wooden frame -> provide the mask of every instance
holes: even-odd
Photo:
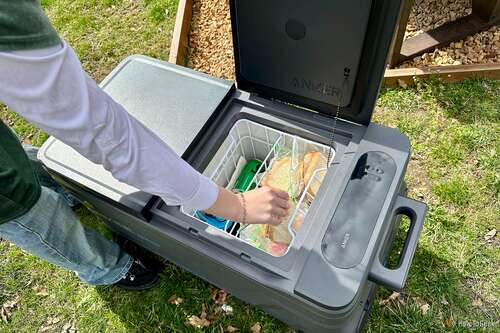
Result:
[[[403,2],[400,14],[399,22],[397,27],[395,33],[392,43],[390,54],[388,61],[390,68],[397,66],[400,62],[400,53],[402,46],[406,29],[407,23],[409,19],[410,13],[414,3],[414,0],[403,0]]]
[[[472,14],[441,26],[437,28],[420,34],[403,41],[405,29],[414,0],[404,0],[400,18],[400,22],[393,43],[393,47],[389,61],[390,66],[393,67],[404,61],[443,46],[449,45],[451,42],[459,40],[486,29],[500,21],[500,0],[472,0]]]
[[[471,65],[463,65],[437,66],[421,68],[386,69],[384,80],[384,86],[409,85],[413,84],[415,79],[426,79],[430,77],[438,77],[447,82],[457,82],[467,78],[476,77],[494,79],[500,79],[500,64],[475,64]]]
[[[192,16],[193,0],[179,0],[178,8],[176,16],[176,20],[173,34],[170,49],[169,62],[181,65],[185,65],[187,58],[187,52],[189,44],[189,33],[191,22]]]
[[[474,65],[437,66],[421,68],[388,69],[385,73],[384,85],[389,86],[401,85],[405,84],[409,85],[413,83],[415,78],[425,79],[431,76],[436,76],[448,82],[454,82],[473,77],[479,77],[495,79],[500,79],[500,64],[478,64]],[[170,51],[169,62],[181,65],[186,65],[189,34],[192,16],[192,12],[193,0],[180,0],[176,20]],[[404,43],[402,42],[409,14],[413,0],[405,0],[405,5],[403,6],[400,23],[396,32],[389,61],[391,63],[399,58],[399,50]],[[476,6],[480,3],[484,4],[481,10],[476,7],[476,14],[484,18],[492,19],[491,15],[500,9],[500,0],[495,0],[495,4],[490,0],[473,0]],[[500,15],[496,16],[493,15],[493,19],[498,20]],[[398,54],[398,58],[394,58],[394,54]]]

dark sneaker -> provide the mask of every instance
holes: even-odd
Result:
[[[118,287],[129,290],[143,290],[148,289],[152,287],[158,282],[160,277],[158,272],[154,270],[147,268],[139,259],[135,259],[130,269],[124,278],[123,278],[115,284]]]

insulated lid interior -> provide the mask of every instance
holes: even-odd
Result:
[[[337,105],[341,105],[340,117],[365,125],[369,123],[384,71],[388,52],[399,13],[400,0],[307,0],[231,0],[231,7],[237,83],[240,89],[277,99],[328,114],[335,115],[337,111]]]

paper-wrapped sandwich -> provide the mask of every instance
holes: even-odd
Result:
[[[289,156],[285,156],[274,161],[271,168],[263,179],[262,178],[261,186],[267,186],[277,188],[287,192],[291,195],[294,194],[295,198],[299,197],[303,190],[304,186],[303,171],[304,166],[301,160],[296,167],[292,169],[292,158]]]
[[[326,173],[327,163],[327,158],[321,152],[313,151],[315,152],[310,152],[304,155],[303,164],[304,162],[304,182],[305,186],[309,185],[308,192],[313,196],[316,196],[317,193]],[[325,170],[319,170],[323,168]],[[309,180],[311,183],[309,184]]]

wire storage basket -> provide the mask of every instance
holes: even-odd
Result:
[[[268,173],[272,169],[274,164],[284,152],[292,153],[292,159],[295,152],[300,156],[308,152],[319,152],[328,157],[330,149],[332,157],[335,152],[330,147],[247,120],[243,119],[237,121],[203,173],[220,186],[233,190],[235,178],[241,169],[241,160],[249,161],[254,160],[261,162],[252,179],[242,191],[246,191],[259,186]],[[295,237],[295,232],[292,222],[299,214],[303,220],[307,214],[308,208],[314,199],[314,195],[309,190],[313,183],[317,187],[321,186],[322,179],[321,174],[326,174],[326,166],[315,170],[307,183],[303,185],[298,196],[294,198],[291,211],[286,222],[291,239],[290,243],[278,254],[266,250],[265,246],[254,239],[251,234],[255,235],[260,233],[261,225],[244,225],[231,221],[224,220],[218,228],[272,255],[279,256],[286,254]],[[200,216],[200,212],[182,207],[182,212],[206,223]]]

